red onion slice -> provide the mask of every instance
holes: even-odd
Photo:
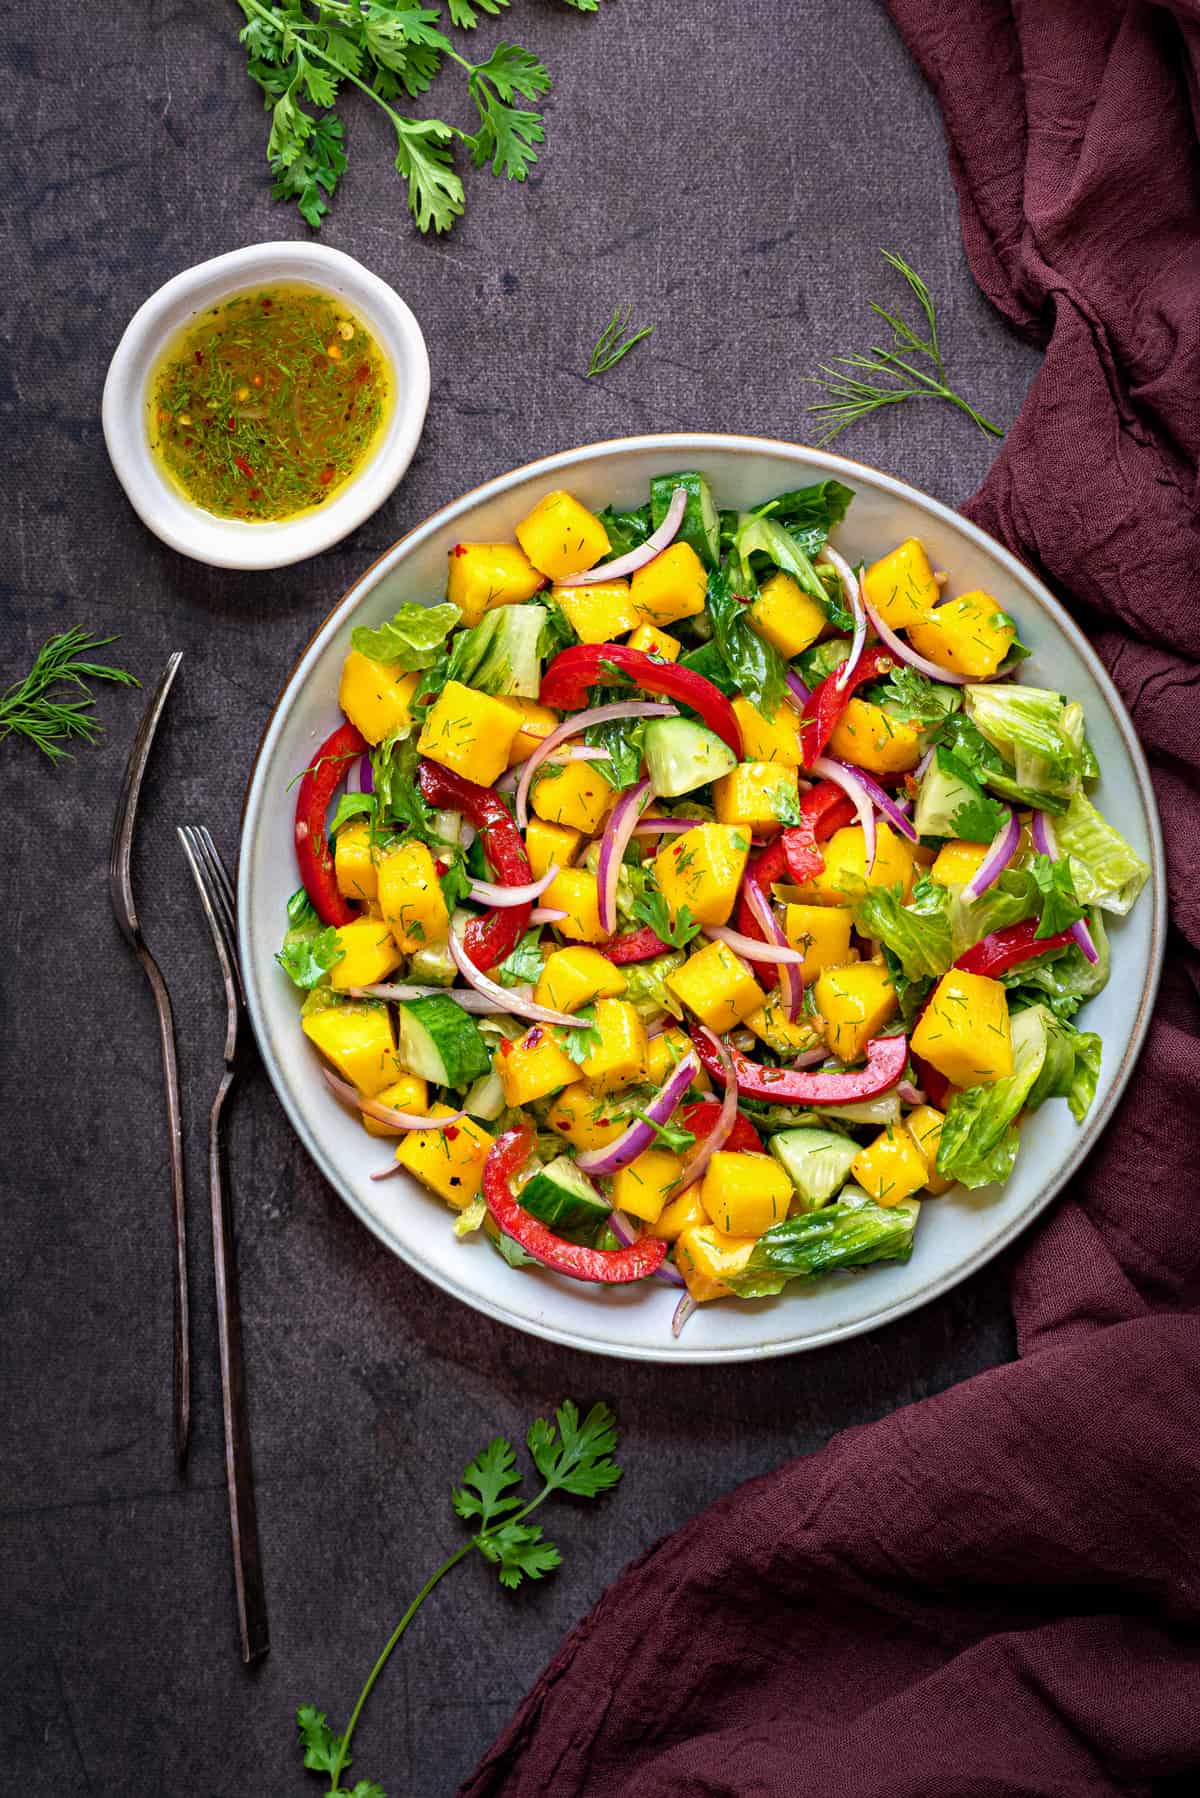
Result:
[[[736,954],[744,959],[794,968],[803,963],[804,955],[785,942],[757,940],[724,926],[704,926],[704,934],[712,940],[722,942]]]
[[[955,673],[921,656],[899,637],[868,602],[863,602],[866,615],[880,638],[897,658],[938,683],[962,686],[969,684],[969,677]]]
[[[1054,828],[1050,817],[1042,811],[1034,811],[1032,821],[1031,834],[1035,849],[1053,861],[1059,860],[1060,853]],[[1070,934],[1077,947],[1089,962],[1094,965],[1099,962],[1099,954],[1086,919],[1078,919],[1070,927]]]
[[[866,790],[874,806],[895,830],[909,841],[914,843],[919,841],[918,834],[904,808],[907,802],[898,802],[870,776],[860,769],[850,769]]]
[[[625,1247],[631,1247],[641,1239],[643,1232],[638,1230],[624,1212],[614,1207],[609,1214],[609,1226],[617,1240]],[[681,1273],[674,1265],[664,1261],[655,1272],[654,1278],[678,1288],[686,1287]]]
[[[789,671],[786,677],[786,696],[795,707],[802,712],[811,695],[811,691],[794,671]]]
[[[896,1089],[897,1097],[905,1104],[911,1106],[923,1106],[926,1102],[926,1096],[920,1088],[909,1081],[905,1080],[900,1082]]]
[[[332,1073],[330,1069],[322,1066],[321,1071],[328,1085],[346,1104],[380,1122],[404,1131],[444,1129],[459,1122],[467,1115],[464,1109],[448,1115],[434,1117],[401,1111],[362,1095],[352,1086]]]
[[[539,880],[517,886],[506,886],[483,881],[471,881],[468,898],[491,907],[505,909],[531,902],[541,896],[551,884],[559,871],[557,864],[551,864],[546,873]]]
[[[530,918],[531,925],[553,925],[561,922],[570,915],[565,911],[553,908],[535,907],[531,913]]]
[[[488,996],[468,989],[429,985],[377,983],[365,987],[348,989],[351,998],[375,998],[390,1002],[404,1002],[441,994],[449,997],[469,1013],[480,1015],[491,1015],[499,1011],[509,1011],[513,1008],[507,1001],[512,998],[519,1003],[530,1000],[532,989],[526,985],[501,990],[505,996],[506,1003],[501,1005]]]
[[[973,903],[990,887],[1012,860],[1019,846],[1021,830],[1019,818],[1015,810],[1008,809],[1006,819],[993,841],[977,871],[962,889],[961,897],[964,903]]]
[[[601,1148],[584,1152],[576,1158],[578,1167],[590,1175],[606,1176],[617,1173],[656,1141],[655,1125],[665,1125],[700,1070],[697,1057],[690,1050],[680,1061],[665,1085],[646,1109],[646,1121],[638,1118],[613,1142]]]
[[[820,755],[812,765],[812,772],[840,787],[853,802],[864,836],[865,860],[865,875],[868,879],[874,867],[876,847],[875,813],[871,795],[857,770],[853,770],[834,758]]]
[[[800,1053],[790,1064],[793,1070],[800,1071],[813,1066],[827,1059],[827,1048],[823,1045],[814,1048]]]
[[[713,1155],[721,1149],[728,1138],[738,1115],[738,1088],[729,1052],[723,1040],[702,1024],[700,1030],[719,1056],[725,1087],[718,1116],[712,1131],[693,1151],[691,1158],[685,1163],[680,1179],[672,1193],[677,1197],[701,1179]]]
[[[848,608],[854,619],[854,629],[849,655],[836,674],[835,689],[840,692],[845,688],[858,664],[865,646],[867,623],[865,599],[859,579],[840,553],[826,542],[816,560],[824,561],[834,568],[840,578]]]
[[[744,881],[744,889],[748,905],[766,940],[778,947],[790,948],[785,933],[774,912],[770,899],[756,879],[748,873]],[[789,1019],[794,1022],[799,1015],[803,997],[803,981],[795,962],[779,963],[781,991],[784,997]]]
[[[632,833],[636,836],[649,836],[684,832],[695,827],[699,820],[662,817],[652,817],[639,820]]]
[[[675,539],[685,514],[688,497],[688,490],[681,486],[675,488],[667,511],[661,524],[642,545],[620,556],[589,570],[571,574],[556,581],[558,587],[571,587],[618,579],[634,572],[651,561]]]
[[[449,947],[452,958],[461,975],[475,991],[492,1000],[496,1009],[532,1021],[574,1029],[578,1027],[578,1019],[568,1014],[542,1006],[531,1000],[514,999],[515,989],[507,989],[492,981],[474,965],[453,929],[449,937]]]
[[[625,852],[640,815],[653,796],[653,785],[648,779],[620,794],[607,822],[601,839],[597,877],[599,922],[606,934],[612,935],[617,926],[617,897],[619,874]]]
[[[516,792],[515,815],[518,826],[524,831],[528,823],[528,800],[534,774],[556,747],[571,736],[580,734],[591,726],[624,718],[643,718],[677,716],[677,708],[669,703],[651,702],[616,702],[578,712],[558,725],[537,747],[521,767]]]
[[[671,1330],[673,1337],[678,1338],[684,1326],[690,1317],[698,1308],[696,1303],[686,1291],[680,1299],[672,1318]]]

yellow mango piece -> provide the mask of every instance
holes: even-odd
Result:
[[[612,1178],[611,1197],[614,1207],[652,1225],[658,1221],[682,1172],[683,1163],[680,1157],[668,1151],[652,1147],[641,1154]]]
[[[530,600],[547,582],[517,545],[508,543],[457,543],[449,550],[447,599],[459,607],[464,626],[475,626],[487,611],[506,605]]]
[[[692,1225],[680,1233],[676,1242],[675,1259],[693,1301],[702,1303],[728,1295],[732,1291],[725,1281],[744,1272],[757,1238],[739,1238],[727,1236],[713,1225]]]
[[[574,1014],[583,1006],[602,998],[620,997],[627,989],[627,980],[621,970],[595,949],[584,947],[569,947],[553,951],[546,960],[534,990],[535,1002],[550,1009]]]
[[[826,1041],[832,1054],[845,1063],[857,1061],[865,1054],[867,1043],[892,1019],[898,1008],[897,996],[888,972],[882,964],[861,961],[823,970],[814,986],[816,1007],[824,1023]]]
[[[773,645],[786,660],[790,661],[818,639],[827,622],[826,613],[820,604],[803,590],[792,575],[778,570],[763,583],[749,613],[750,623],[760,636]]]
[[[377,866],[378,852],[372,840],[372,829],[369,820],[363,818],[351,820],[338,831],[334,844],[334,862],[337,887],[344,897],[365,904],[377,899],[378,883]]]
[[[645,1027],[635,1007],[622,999],[608,998],[597,1001],[594,1010],[594,1026],[600,1037],[600,1042],[581,1059],[580,1068],[586,1080],[596,1090],[609,1094],[644,1080],[646,1075],[647,1043]]]
[[[803,953],[805,959],[800,969],[801,977],[807,985],[827,966],[844,964],[849,958],[851,927],[851,916],[849,910],[827,905],[787,904],[784,911],[784,931],[789,945]]]
[[[903,630],[925,619],[938,602],[939,589],[925,550],[918,538],[908,538],[894,550],[868,567],[864,576],[864,588],[868,604],[895,630]]]
[[[981,591],[974,591],[939,605],[923,623],[911,625],[908,635],[914,650],[941,666],[976,681],[996,673],[1016,638],[1016,624],[1000,607],[996,599]]]
[[[464,1118],[445,1129],[409,1132],[397,1148],[395,1156],[398,1163],[457,1210],[463,1210],[479,1196],[485,1161],[495,1139],[471,1118]],[[440,1103],[432,1107],[428,1115],[440,1117],[452,1114],[453,1107]]]
[[[694,1185],[674,1199],[669,1199],[656,1220],[648,1224],[647,1235],[673,1243],[687,1230],[708,1224],[707,1214],[700,1201],[698,1185]]]
[[[800,902],[807,905],[842,906],[856,904],[868,887],[901,885],[904,899],[911,897],[915,865],[912,847],[882,819],[876,824],[876,854],[870,878],[865,875],[866,854],[862,828],[858,825],[846,826],[821,845],[826,864],[821,874],[793,889]]]
[[[509,752],[518,728],[518,720],[509,704],[450,680],[443,688],[428,713],[418,743],[419,753],[480,785],[491,786],[507,767]]]
[[[707,574],[699,557],[688,543],[677,540],[652,560],[634,572],[631,583],[631,597],[637,617],[660,628],[704,611],[707,592]]]
[[[427,1082],[419,1076],[405,1073],[400,1079],[373,1096],[381,1103],[394,1109],[421,1116],[429,1115]],[[363,1113],[360,1118],[367,1133],[376,1137],[395,1137],[405,1134],[399,1127],[386,1124]]]
[[[719,1151],[712,1156],[701,1183],[701,1202],[711,1222],[727,1236],[756,1238],[787,1216],[793,1195],[792,1182],[785,1170],[769,1155],[743,1151],[733,1152]]]
[[[690,1040],[682,1029],[670,1026],[648,1040],[647,1061],[647,1081],[660,1089],[668,1080],[680,1061],[692,1048]],[[692,1078],[692,1087],[703,1092],[711,1091],[711,1082],[701,1067]]]
[[[402,954],[387,924],[382,920],[366,917],[336,929],[336,941],[343,957],[332,966],[329,983],[336,991],[368,986],[384,980],[400,963]]]
[[[514,767],[525,761],[561,721],[558,713],[532,700],[514,697],[506,697],[500,702],[514,713],[518,721],[518,727],[508,751],[508,767]]]
[[[361,1000],[332,1005],[301,1018],[302,1030],[342,1076],[365,1096],[373,1097],[395,1080],[402,1071],[396,1054],[390,1011],[382,1001]]]
[[[928,1171],[925,1159],[916,1142],[903,1123],[888,1126],[867,1146],[859,1150],[851,1164],[850,1172],[872,1199],[881,1206],[892,1207],[926,1185]]]
[[[417,672],[406,673],[396,665],[377,662],[355,650],[351,650],[344,663],[339,686],[339,706],[370,744],[375,744],[410,722],[412,701],[420,678]]]
[[[422,841],[410,839],[401,842],[381,857],[378,868],[378,897],[384,918],[399,948],[408,955],[420,948],[447,942],[449,933],[449,914],[430,850]]]
[[[678,658],[682,649],[679,640],[650,624],[640,624],[628,639],[628,646],[643,653],[654,655],[661,660],[674,663]]]
[[[992,1083],[1012,1073],[1013,1062],[1006,989],[1000,981],[952,968],[937,984],[911,1037],[913,1051],[939,1070],[954,1085],[965,1088]]]
[[[522,1106],[572,1085],[578,1077],[578,1067],[564,1054],[553,1031],[547,1026],[535,1024],[518,1040],[501,1040],[494,1064],[508,1106]]]
[[[874,774],[905,772],[915,768],[921,756],[920,735],[913,725],[893,719],[885,710],[857,697],[852,697],[834,729],[828,753]]]
[[[576,587],[554,586],[550,597],[556,600],[582,643],[601,644],[614,641],[633,629],[638,621],[638,614],[633,604],[628,580],[619,579],[614,581],[597,582]]]
[[[795,769],[771,762],[743,762],[713,783],[713,804],[717,821],[722,824],[745,827],[758,834],[769,835],[783,827],[781,813],[792,818],[798,801],[798,777]]]
[[[724,925],[730,916],[738,893],[750,846],[750,836],[746,830],[715,823],[704,823],[673,838],[654,858],[654,877],[674,920],[686,906],[693,920],[701,924]]]
[[[774,762],[798,769],[803,763],[799,729],[799,713],[786,701],[781,702],[774,720],[769,720],[746,699],[739,695],[732,700],[732,708],[741,730],[744,759],[749,762]]]
[[[632,1119],[620,1096],[601,1092],[582,1080],[578,1080],[552,1100],[546,1116],[549,1127],[580,1151],[607,1146],[623,1134]]]
[[[926,1104],[913,1109],[905,1119],[906,1126],[924,1158],[926,1169],[925,1187],[931,1194],[938,1195],[947,1191],[956,1183],[937,1173],[936,1164],[942,1129],[945,1119],[943,1113],[930,1105]]]
[[[546,763],[535,773],[531,801],[533,811],[546,821],[566,825],[590,836],[597,834],[617,798],[617,792],[588,761],[577,761],[560,764]]]
[[[666,976],[670,990],[713,1031],[720,1035],[764,1007],[766,996],[747,965],[724,943],[712,942],[690,955],[687,961]]]
[[[988,854],[989,845],[954,840],[945,842],[937,853],[930,870],[931,879],[946,887],[965,885],[971,880]]]
[[[534,816],[528,824],[525,835],[526,852],[530,862],[534,879],[540,879],[552,865],[563,868],[571,864],[582,840],[583,833],[577,829],[547,822]]]
[[[593,944],[607,941],[608,935],[600,921],[598,905],[598,888],[595,876],[587,869],[570,867],[560,871],[542,896],[541,904],[548,909],[556,909],[567,913],[560,925],[563,934],[584,943]]]
[[[765,1006],[747,1016],[744,1020],[746,1027],[771,1049],[782,1057],[793,1056],[819,1046],[823,1040],[812,1021],[803,1017],[794,1021],[788,1015],[780,987],[775,987],[769,994]]]
[[[516,528],[516,536],[532,565],[559,583],[573,574],[590,569],[609,554],[610,541],[601,519],[565,490],[555,490],[545,495]]]

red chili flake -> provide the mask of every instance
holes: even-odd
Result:
[[[447,1141],[452,1141],[456,1139],[460,1133],[458,1126],[451,1125],[445,1128],[444,1135]]]
[[[270,297],[264,297],[261,303],[264,311],[272,310],[273,302]]]
[[[531,1049],[536,1048],[542,1041],[544,1033],[540,1026],[535,1025],[527,1034],[526,1041],[526,1048]]]
[[[227,422],[227,428],[230,433],[234,433],[236,429],[236,420],[234,415],[229,415]]]
[[[247,497],[252,501],[262,498],[262,490],[256,487],[250,490]]]
[[[601,1128],[608,1127],[611,1121],[607,1118],[601,1118],[596,1120],[596,1126]]]
[[[463,557],[467,552],[468,545],[460,543],[456,543],[452,548],[451,553],[456,557]]]
[[[362,384],[368,381],[371,377],[371,371],[367,362],[359,365],[355,372],[354,379],[357,384]]]
[[[435,871],[439,878],[444,877],[448,870],[448,864],[442,860],[437,860],[435,863]]]
[[[234,456],[234,464],[245,477],[250,480],[254,479],[254,473],[252,468],[246,459],[240,455]]]
[[[319,477],[319,483],[322,485],[328,485],[333,478],[336,471],[333,466],[328,466]]]
[[[500,1044],[500,1051],[503,1058],[512,1054],[513,1045],[510,1039],[504,1038]]]
[[[203,352],[197,349],[194,353],[194,361],[197,366],[203,366]]]

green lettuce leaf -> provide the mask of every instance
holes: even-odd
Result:
[[[427,607],[413,602],[404,602],[390,620],[375,630],[365,626],[356,627],[351,634],[353,649],[373,660],[397,666],[404,671],[422,670],[432,666],[442,645],[461,617],[458,607],[448,602]]]
[[[1011,683],[969,684],[963,690],[965,711],[980,733],[1013,769],[1016,785],[1031,792],[1066,798],[1078,788],[1082,775],[1084,733],[1082,707],[1054,691]]]
[[[324,927],[302,886],[290,898],[287,905],[288,927],[277,960],[294,984],[304,990],[313,988],[326,979],[330,970],[344,958],[344,950],[339,947],[335,926]]]
[[[839,585],[836,589],[822,580],[809,556],[788,530],[769,513],[769,509],[740,515],[735,538],[733,557],[736,585],[743,595],[753,597],[757,592],[757,580],[752,567],[752,557],[759,554],[794,578],[802,589],[821,604],[831,624],[842,630],[852,629],[854,620],[844,606]]]
[[[951,1097],[942,1129],[937,1158],[938,1173],[972,1188],[1005,1181],[1013,1169],[1020,1140],[1016,1121],[1042,1071],[1047,1056],[1047,1020],[1051,1015],[1041,1006],[1032,1006],[1011,1019],[1014,1073],[991,1084],[965,1089]]]
[[[762,511],[777,523],[783,526],[798,549],[811,558],[822,548],[833,528],[842,521],[854,496],[853,490],[833,478],[776,496]]]
[[[492,977],[498,979],[499,983],[506,986],[535,984],[542,972],[544,963],[540,947],[542,929],[538,926],[527,931],[517,945],[492,973]]]
[[[679,949],[644,962],[627,964],[622,970],[628,980],[624,999],[633,1004],[643,1021],[654,1021],[665,1012],[677,1018],[682,1018],[683,1014],[681,1003],[666,984],[667,977],[686,961],[686,951]]]
[[[910,903],[903,903],[901,886],[869,888],[855,909],[855,927],[859,932],[882,943],[894,956],[908,981],[944,974],[953,960],[950,921],[950,893],[926,875],[915,883]]]
[[[1149,876],[1149,867],[1081,791],[1073,794],[1065,813],[1055,819],[1055,830],[1060,851],[1068,859],[1077,897],[1087,906],[1098,906],[1123,916],[1131,909]]]
[[[1095,964],[1089,962],[1076,945],[1072,944],[1021,964],[1000,977],[1009,992],[1010,1010],[1014,1011],[1030,1004],[1042,1002],[1059,1017],[1069,1021],[1084,1002],[1103,990],[1109,979],[1111,964],[1111,950],[1099,910],[1095,908],[1089,915],[1089,928],[1099,957]]]
[[[329,836],[333,837],[345,824],[354,818],[362,816],[374,819],[376,807],[376,800],[373,793],[343,793],[339,797],[334,814],[329,826]]]
[[[814,1211],[802,1213],[773,1226],[759,1238],[749,1258],[744,1279],[746,1287],[757,1287],[763,1276],[787,1279],[814,1276],[883,1260],[908,1261],[920,1206],[910,1200],[892,1207],[877,1206],[859,1189],[846,1187],[838,1201]],[[738,1279],[729,1283],[744,1296],[753,1296]]]
[[[1058,934],[1083,917],[1085,911],[1076,896],[1069,864],[1064,858],[1054,862],[1044,854],[1036,853],[1030,865],[1030,873],[1041,896],[1041,914],[1036,933],[1037,938],[1044,938]]]
[[[708,577],[707,608],[717,649],[736,688],[769,719],[774,718],[785,696],[787,668],[779,652],[753,629],[749,621],[748,610],[733,589],[728,568],[714,569]]]
[[[1081,1122],[1094,1099],[1101,1064],[1102,1044],[1098,1034],[1080,1031],[1047,1009],[1042,1012],[1046,1037],[1046,1053],[1042,1067],[1026,1101],[1027,1107],[1031,1112],[1051,1097],[1065,1097],[1076,1121]]]
[[[949,888],[949,917],[954,960],[993,932],[1038,914],[1041,904],[1041,897],[1030,871],[1009,867],[974,903],[963,902],[961,888]]]

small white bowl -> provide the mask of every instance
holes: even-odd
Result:
[[[410,464],[422,430],[429,400],[430,370],[424,337],[412,311],[385,282],[346,254],[315,243],[271,242],[246,247],[199,264],[170,279],[141,306],[126,328],[110,363],[103,394],[102,423],[110,460],[129,500],[147,527],[178,552],[213,566],[237,569],[275,569],[309,558],[332,546],[368,518],[391,494]],[[147,429],[149,384],[165,346],[190,320],[228,294],[281,282],[306,283],[342,298],[371,331],[391,366],[394,384],[393,409],[383,437],[366,462],[323,507],[290,520],[252,523],[217,517],[190,503],[166,478],[152,454]]]

